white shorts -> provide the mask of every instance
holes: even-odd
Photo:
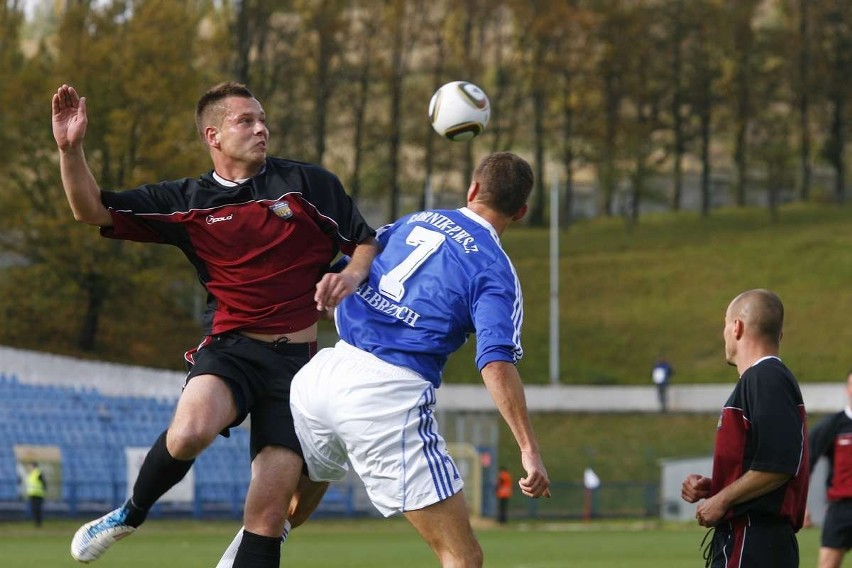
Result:
[[[454,462],[447,452],[445,442],[438,432],[433,412],[435,390],[432,384],[413,371],[387,363],[340,340],[333,348],[323,349],[294,376],[291,388],[291,407],[296,429],[310,476],[314,481],[338,481],[346,475],[348,460],[365,485],[372,503],[385,516],[422,508],[449,498],[463,488],[463,480]]]

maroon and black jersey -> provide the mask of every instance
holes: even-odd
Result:
[[[208,306],[205,315],[205,334],[218,334],[237,329],[257,333],[289,333],[309,327],[319,319],[314,298],[315,286],[340,250],[350,255],[357,244],[374,234],[335,175],[318,166],[278,158],[268,157],[261,173],[235,186],[221,185],[210,172],[201,176],[147,185],[123,192],[102,192],[102,201],[112,215],[113,227],[101,227],[101,234],[110,238],[170,244],[179,247],[194,266],[208,294]]]
[[[810,467],[812,471],[818,459],[823,455],[829,459],[829,472],[827,480],[827,496],[830,501],[835,501],[852,498],[852,409],[848,408],[842,411],[824,418],[812,429],[809,437],[810,451]]]
[[[787,519],[797,531],[802,526],[806,504],[809,476],[806,413],[798,383],[788,368],[776,357],[769,357],[761,360],[744,372],[722,411],[717,429],[713,463],[711,496],[731,484],[749,470],[791,474],[795,477],[777,489],[731,508],[724,518],[731,519],[748,514],[752,517],[770,517]]]

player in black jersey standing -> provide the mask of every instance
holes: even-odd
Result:
[[[777,295],[765,289],[754,289],[738,295],[726,309],[724,335],[726,361],[737,368],[740,377],[719,418],[714,452],[712,478],[690,473],[682,484],[682,498],[691,504],[703,500],[696,508],[696,518],[700,526],[715,528],[714,535],[705,553],[707,564],[713,568],[795,568],[799,566],[798,545],[795,534],[803,524],[807,495],[809,471],[805,408],[797,381],[778,356],[783,327],[784,307]]]
[[[844,410],[826,417],[816,424],[809,434],[811,472],[820,457],[825,456],[829,462],[829,473],[827,479],[827,490],[828,506],[823,524],[818,564],[818,568],[838,568],[842,565],[845,554],[852,546],[852,369],[847,375],[846,388],[848,402]]]
[[[263,107],[244,85],[224,82],[204,93],[196,105],[196,126],[212,158],[213,170],[196,178],[159,182],[120,192],[101,191],[87,163],[82,145],[87,125],[86,101],[69,85],[60,86],[52,101],[52,125],[59,152],[62,183],[76,221],[99,226],[103,237],[177,245],[195,268],[208,294],[203,342],[185,355],[189,372],[172,421],[149,451],[126,504],[79,529],[71,542],[71,556],[84,563],[98,559],[114,541],[132,534],[144,520],[151,506],[186,475],[196,457],[216,439],[251,415],[252,478],[246,498],[244,517],[245,533],[234,563],[235,568],[279,567],[281,534],[288,528],[288,510],[297,525],[318,504],[326,487],[300,476],[303,462],[289,407],[289,389],[292,376],[315,354],[318,315],[352,292],[366,276],[376,249],[373,233],[335,176],[318,166],[267,156],[268,131]],[[329,264],[341,249],[354,259],[340,274],[326,273]],[[299,511],[289,509],[293,495],[300,499]]]

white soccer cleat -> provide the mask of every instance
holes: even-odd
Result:
[[[126,508],[123,506],[99,518],[84,525],[77,530],[71,542],[71,554],[74,559],[83,563],[88,563],[98,559],[113,543],[135,532],[136,528],[125,523],[128,512]]]

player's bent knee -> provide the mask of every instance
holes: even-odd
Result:
[[[180,460],[188,460],[196,458],[200,453],[212,443],[215,438],[216,434],[211,435],[207,432],[190,428],[178,428],[170,427],[167,436],[167,447],[170,455],[174,458]]]

